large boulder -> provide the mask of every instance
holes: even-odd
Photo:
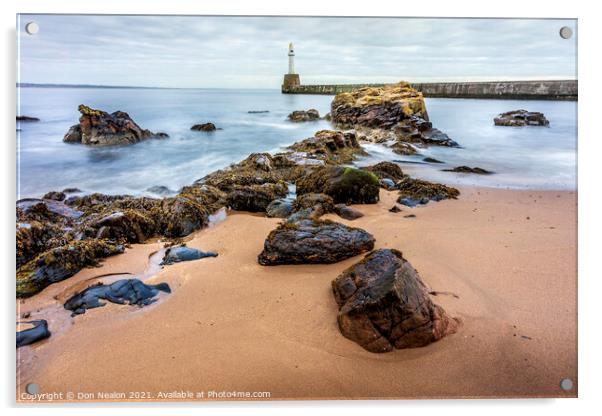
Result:
[[[399,188],[399,196],[397,202],[404,205],[412,207],[421,204],[425,204],[431,201],[439,201],[445,199],[457,199],[460,193],[456,188],[451,187],[441,184],[429,182],[424,180],[416,179],[408,177],[405,177],[395,185],[398,190]]]
[[[500,114],[494,118],[494,124],[497,126],[548,126],[549,122],[542,112],[532,112],[520,109],[520,110],[511,111]]]
[[[147,129],[143,129],[136,124],[127,113],[121,111],[117,111],[110,114],[104,111],[90,108],[82,104],[77,108],[81,114],[78,124],[71,127],[64,137],[63,141],[71,143],[80,143],[95,146],[104,146],[132,144],[153,137],[166,137],[165,133],[154,133]]]
[[[301,155],[305,159],[322,161],[325,164],[338,164],[351,163],[357,156],[368,155],[360,145],[356,136],[355,132],[351,131],[320,130],[314,134],[314,136],[295,143],[288,148],[294,151],[297,155]]]
[[[422,93],[412,88],[408,82],[401,82],[397,84],[380,87],[370,87],[362,88],[352,92],[348,92],[337,94],[331,104],[331,118],[333,123],[346,127],[363,126],[373,128],[390,129],[404,119],[416,115],[428,121],[428,117]]]
[[[288,192],[288,186],[283,182],[277,183],[266,183],[259,185],[234,185],[230,190],[226,198],[228,206],[234,210],[254,212],[265,212],[270,203],[276,199],[285,197]]]
[[[377,203],[379,199],[379,180],[377,176],[370,172],[363,170],[350,167],[319,167],[314,169],[311,173],[299,179],[296,183],[298,195],[309,193],[323,193],[332,197],[336,203]]]
[[[440,307],[432,302],[427,289],[417,272],[399,251],[391,249],[379,249],[365,256],[363,260],[347,269],[332,282],[333,294],[339,310],[337,319],[341,333],[347,338],[357,343],[368,351],[378,353],[399,349],[425,346],[455,332],[459,324]]]
[[[302,264],[334,263],[370,250],[374,247],[374,237],[364,230],[357,228],[352,228],[336,222],[313,219],[304,219],[297,222],[286,222],[280,225],[270,233],[265,241],[263,250],[257,258],[260,265]]]
[[[300,110],[294,111],[287,116],[290,121],[297,122],[311,121],[318,120],[320,117],[319,112],[315,109],[310,109],[306,111],[304,110]]]

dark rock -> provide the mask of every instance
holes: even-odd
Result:
[[[402,170],[398,164],[391,162],[387,161],[383,161],[373,165],[360,168],[373,173],[380,179],[390,179],[394,181],[397,181],[401,179],[405,176]]]
[[[396,184],[392,179],[388,178],[384,178],[379,181],[381,187],[382,187],[388,190],[391,190],[395,188]]]
[[[156,301],[156,297],[160,291],[167,293],[172,293],[167,283],[160,283],[156,285],[147,285],[137,279],[123,279],[108,285],[100,283],[94,286],[90,287],[68,299],[64,304],[64,308],[72,311],[72,316],[85,313],[87,309],[101,307],[107,305],[100,300],[105,300],[113,303],[124,304],[137,305],[141,307],[148,305]]]
[[[217,130],[217,129],[214,123],[208,122],[209,123],[196,124],[191,127],[191,130],[196,131],[211,132]]]
[[[435,145],[449,147],[459,147],[459,144],[450,138],[446,134],[435,128],[433,128],[430,122],[418,116],[411,116],[396,125],[394,130],[398,141],[398,143],[416,143],[424,145]]]
[[[99,259],[124,252],[124,246],[104,240],[86,240],[84,241],[73,241],[69,244],[51,249],[42,253],[18,269],[16,277],[16,289],[18,298],[31,296],[50,284],[60,281],[72,276],[84,267],[98,265]]]
[[[278,183],[265,183],[261,185],[234,185],[229,192],[226,199],[229,207],[235,210],[254,212],[265,212],[269,204],[276,199],[285,197],[288,193],[288,188],[284,182]]]
[[[389,212],[396,213],[401,212],[402,210],[398,205],[394,205],[393,207],[389,209]]]
[[[196,260],[208,257],[216,257],[219,255],[214,252],[203,252],[194,248],[190,248],[183,244],[167,248],[167,249],[160,265],[170,265],[179,262]]]
[[[153,219],[138,210],[127,209],[127,210],[117,211],[109,214],[91,218],[88,222],[88,226],[94,229],[95,233],[94,237],[100,239],[108,239],[130,243],[142,243],[156,232],[156,225]]]
[[[62,192],[66,194],[74,193],[78,193],[83,192],[79,189],[74,187],[68,187],[70,188],[65,188]]]
[[[333,198],[325,194],[319,193],[305,193],[297,196],[293,203],[293,211],[299,211],[303,209],[314,209],[321,208],[323,214],[327,213],[334,212],[335,208],[335,204]]]
[[[336,222],[310,219],[306,219],[293,223],[287,222],[282,224],[270,233],[264,244],[264,249],[258,257],[259,265],[334,263],[357,255],[372,249],[374,245],[374,237],[366,231],[356,228],[352,228]]]
[[[301,155],[306,159],[313,159],[322,161],[326,164],[339,164],[350,163],[358,156],[367,154],[360,145],[354,132],[351,131],[345,132],[330,130],[322,130],[315,133],[314,137],[308,138],[289,146],[289,149]]]
[[[122,111],[117,111],[110,114],[101,110],[92,109],[82,104],[77,108],[81,114],[79,124],[72,126],[65,135],[63,141],[73,143],[82,143],[87,145],[100,146],[121,145],[132,144],[153,137],[158,137],[155,133],[141,128],[132,120],[128,114]]]
[[[543,113],[537,112],[530,112],[526,110],[514,110],[516,111],[511,111],[500,114],[494,119],[494,124],[497,126],[548,126],[549,122],[546,118]]]
[[[266,208],[266,216],[272,218],[285,218],[289,216],[293,212],[292,201],[290,198],[279,198],[281,199],[276,199],[271,202]]]
[[[311,173],[299,179],[296,183],[298,195],[309,193],[323,193],[332,197],[336,203],[377,203],[379,199],[379,193],[380,185],[378,177],[372,173],[367,171],[348,167],[319,167],[314,169]]]
[[[47,199],[51,200],[62,201],[64,200],[66,196],[64,192],[54,191],[52,191],[47,193],[41,198],[43,199]]]
[[[155,185],[157,186],[152,186],[146,189],[146,191],[157,195],[164,196],[173,195],[171,194],[177,193],[165,186],[159,185]]]
[[[164,132],[158,132],[154,134],[154,137],[157,138],[163,139],[171,137],[166,133]]]
[[[459,166],[452,169],[444,169],[443,171],[451,172],[466,173],[481,174],[483,175],[488,174],[492,174],[493,172],[477,167],[472,168],[467,166]]]
[[[16,117],[16,121],[27,122],[35,122],[40,121],[40,119],[35,117],[28,116],[22,115],[17,115]]]
[[[414,214],[407,214],[409,215],[405,215],[404,218],[416,218],[416,215]]]
[[[269,113],[269,110],[251,110],[247,112],[250,114],[254,114]]]
[[[405,177],[395,186],[400,190],[397,202],[403,205],[413,207],[419,204],[425,204],[432,200],[433,201],[439,201],[445,199],[457,199],[459,192],[457,189],[443,185],[422,180]]]
[[[16,333],[16,348],[32,344],[39,341],[50,337],[52,335],[48,329],[48,325],[47,321],[42,319],[43,320],[36,320],[25,322],[20,322],[23,324],[33,324],[33,327]]]
[[[177,197],[163,199],[162,205],[163,219],[162,234],[168,237],[182,237],[208,225],[209,221],[208,218],[211,213],[203,204],[199,203],[192,199],[182,195],[175,196]]]
[[[318,120],[320,116],[318,111],[314,109],[310,109],[306,111],[302,110],[294,111],[287,116],[290,121],[297,122],[311,121]]]
[[[335,213],[341,217],[347,220],[354,220],[363,217],[364,215],[362,212],[356,209],[351,207],[344,204],[339,204],[335,205]]]
[[[401,155],[414,155],[418,153],[418,152],[415,147],[414,147],[410,144],[402,141],[398,141],[391,145],[390,146],[394,153]]]
[[[390,351],[396,349],[423,347],[457,331],[458,322],[452,318],[440,307],[432,302],[427,289],[417,272],[399,251],[391,249],[379,249],[369,254],[360,262],[347,269],[332,282],[332,286],[334,297],[339,307],[338,318],[339,328],[343,336],[357,343],[368,351],[378,353]]]
[[[441,164],[445,162],[443,162],[431,157],[426,157],[422,160],[425,162],[430,163],[434,163]]]

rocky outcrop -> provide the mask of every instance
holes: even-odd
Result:
[[[149,138],[162,138],[168,136],[164,133],[154,133],[147,129],[143,129],[136,124],[127,113],[121,111],[117,111],[110,114],[104,111],[93,109],[82,104],[77,108],[81,114],[79,124],[72,126],[63,138],[63,142],[74,143],[80,143],[93,146],[102,146],[123,145],[136,143]]]
[[[459,147],[459,144],[450,138],[444,133],[433,127],[431,122],[419,116],[414,115],[403,120],[394,127],[394,132],[398,142],[391,147],[398,153],[403,154],[416,154],[415,149],[402,145],[405,143],[413,143],[426,146],[433,145],[449,147]]]
[[[197,249],[192,248],[188,247],[184,244],[179,244],[167,248],[164,256],[162,260],[161,265],[169,265],[180,262],[197,260],[208,257],[216,257],[219,255],[214,252],[204,252]]]
[[[332,282],[333,295],[339,308],[337,319],[340,331],[347,338],[357,343],[368,351],[378,353],[386,352],[396,349],[423,347],[457,331],[458,322],[452,318],[440,307],[432,302],[427,289],[417,272],[399,251],[391,249],[379,249],[369,254],[360,262],[347,269]]]
[[[218,130],[214,123],[208,122],[206,123],[196,124],[191,127],[191,130],[195,131],[210,132]]]
[[[549,122],[546,118],[543,113],[537,112],[531,112],[523,109],[519,110],[511,111],[500,114],[494,118],[494,124],[497,126],[548,126]]]
[[[160,283],[156,285],[148,285],[137,279],[123,279],[108,285],[100,283],[94,286],[90,287],[68,299],[64,304],[65,309],[72,311],[72,316],[85,313],[87,309],[102,307],[107,304],[100,301],[105,300],[113,303],[122,304],[137,305],[141,307],[148,305],[156,301],[156,297],[160,291],[171,294],[171,290],[167,283]]]
[[[265,241],[263,250],[257,258],[260,265],[303,264],[334,263],[370,250],[374,247],[374,237],[363,229],[352,228],[336,222],[313,219],[306,219],[296,222],[285,222],[270,233]]]
[[[227,205],[234,210],[254,212],[265,212],[270,203],[276,199],[285,197],[288,192],[288,186],[283,182],[277,183],[266,183],[259,185],[233,185],[227,195]]]
[[[374,165],[362,167],[361,169],[371,172],[376,175],[380,179],[390,179],[394,181],[398,181],[405,177],[401,168],[399,165],[394,162],[384,161],[378,163]]]
[[[319,112],[315,109],[310,109],[306,111],[304,110],[300,110],[294,111],[288,115],[288,120],[295,122],[314,121],[320,118]]]
[[[331,113],[332,122],[347,128],[355,126],[390,129],[401,121],[413,115],[417,115],[428,120],[425,104],[422,94],[414,89],[406,82],[401,82],[397,84],[387,86],[362,88],[355,91],[342,93],[336,95],[331,105]]]
[[[349,167],[319,167],[314,169],[311,173],[301,178],[296,181],[297,190],[297,194],[300,195],[307,193],[323,193],[332,197],[336,203],[344,203],[349,204],[354,203],[365,204],[376,203],[379,199],[379,180],[377,176],[370,172]]]
[[[305,159],[316,160],[322,162],[319,164],[342,164],[351,163],[357,156],[368,155],[359,144],[356,135],[353,131],[344,132],[331,130],[322,130],[315,133],[314,137],[308,138],[289,146],[289,149],[300,155]]]
[[[473,167],[473,168],[466,166],[460,166],[450,169],[443,169],[443,171],[461,173],[468,173],[485,175],[488,174],[492,174],[493,172],[484,169],[479,167]]]
[[[16,334],[16,347],[18,348],[24,346],[29,345],[44,339],[49,338],[51,334],[48,328],[48,324],[46,320],[40,319],[42,320],[36,320],[24,322],[20,322],[20,324],[29,324],[33,325],[32,327],[18,332]]]
[[[457,199],[459,192],[457,189],[442,184],[434,183],[422,180],[406,177],[396,184],[396,188],[399,189],[399,197],[397,202],[403,205],[413,207],[420,204],[425,204],[431,201],[439,201],[445,199]]]

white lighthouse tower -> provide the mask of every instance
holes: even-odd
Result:
[[[294,62],[294,55],[295,57],[294,49],[292,41],[288,47],[288,73],[284,75],[284,78],[282,86],[282,92],[287,93],[294,92],[295,87],[300,86],[300,79],[299,74],[295,73]]]
[[[288,64],[289,64],[288,68],[288,74],[295,74],[294,65],[294,58],[295,54],[294,53],[293,42],[289,43],[289,48],[288,55],[289,59]]]

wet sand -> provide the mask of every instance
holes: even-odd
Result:
[[[376,247],[399,248],[437,295],[432,299],[463,322],[458,333],[426,347],[381,354],[367,352],[341,335],[336,322],[337,309],[329,283],[342,271],[364,257],[358,256],[336,264],[264,267],[256,262],[266,236],[280,220],[233,212],[220,225],[195,233],[187,244],[192,247],[219,252],[219,257],[167,266],[146,282],[168,282],[173,292],[147,308],[113,305],[89,311],[72,319],[53,296],[62,299],[87,279],[106,273],[144,273],[150,256],[161,244],[136,245],[124,254],[107,259],[101,268],[88,269],[19,303],[21,312],[32,311],[31,320],[52,307],[62,322],[56,332],[50,318],[51,339],[18,350],[18,397],[28,382],[39,383],[40,392],[89,392],[88,400],[98,399],[98,392],[124,392],[127,399],[157,399],[159,392],[191,391],[196,399],[207,399],[209,391],[269,392],[271,399],[447,398],[470,397],[576,397],[577,391],[576,193],[564,191],[525,191],[462,187],[460,199],[444,201],[413,209],[404,207],[401,213],[390,213],[396,194],[381,190],[381,203],[355,206],[366,216],[351,222],[329,214],[330,219],[366,229],[376,237]],[[559,386],[561,378],[571,378],[576,387],[565,393]],[[128,392],[146,392],[136,396]]]

